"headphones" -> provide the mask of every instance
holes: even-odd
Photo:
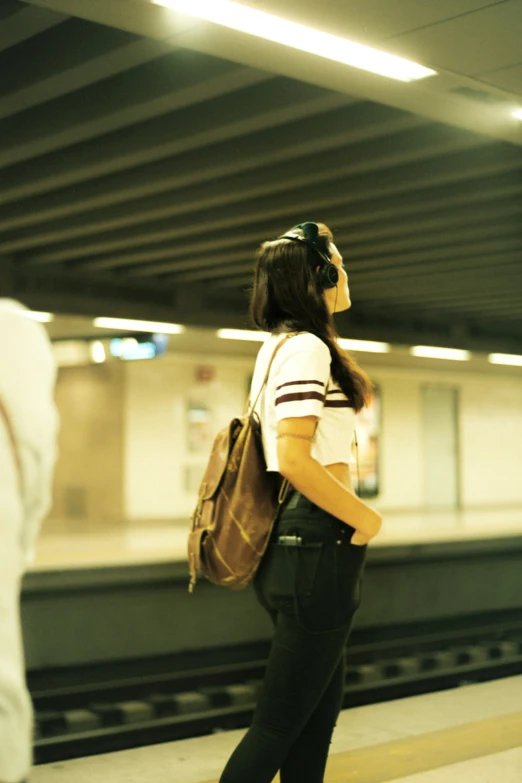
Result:
[[[299,242],[306,245],[314,251],[321,259],[323,263],[318,274],[318,280],[323,289],[331,289],[337,286],[339,279],[339,273],[337,267],[332,263],[330,259],[316,244],[319,234],[319,228],[317,224],[313,222],[307,222],[294,226],[290,233],[278,237],[278,239],[288,239]],[[305,235],[305,239],[292,231],[296,229],[301,229]]]

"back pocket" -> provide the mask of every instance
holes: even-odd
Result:
[[[297,596],[309,597],[314,593],[317,574],[320,564],[323,544],[319,542],[294,546],[286,546],[279,544],[270,544],[255,579],[256,588],[262,595],[264,600],[271,608],[285,613],[296,614]]]
[[[300,569],[300,578],[296,583],[296,615],[303,628],[311,633],[322,633],[335,631],[350,626],[360,602],[360,583],[366,552],[355,551],[349,554],[341,551],[349,548],[328,543],[322,545],[322,547],[312,583],[309,579],[305,568]]]

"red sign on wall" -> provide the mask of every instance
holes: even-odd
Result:
[[[196,368],[195,373],[196,380],[201,383],[209,383],[214,379],[215,375],[215,368],[212,366],[201,366]]]

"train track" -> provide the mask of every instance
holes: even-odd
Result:
[[[254,645],[240,650],[205,651],[173,660],[169,658],[127,663],[118,662],[67,673],[50,672],[30,677],[30,686],[36,714],[34,753],[38,764],[164,742],[247,726],[250,722],[266,665],[268,645]],[[518,612],[435,624],[354,632],[347,656],[345,708],[399,698],[522,673],[522,617]]]

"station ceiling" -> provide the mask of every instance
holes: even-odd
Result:
[[[249,3],[257,8],[412,59],[436,70],[438,75],[412,84],[393,81],[259,39],[174,14],[145,0],[0,0],[0,292],[20,298],[34,309],[74,314],[149,318],[193,325],[248,327],[247,296],[256,245],[307,219],[326,222],[332,227],[349,272],[354,308],[337,321],[342,335],[407,343],[418,342],[520,353],[522,333],[522,124],[511,116],[522,104],[522,0],[444,0],[434,3],[411,0],[271,0]]]

